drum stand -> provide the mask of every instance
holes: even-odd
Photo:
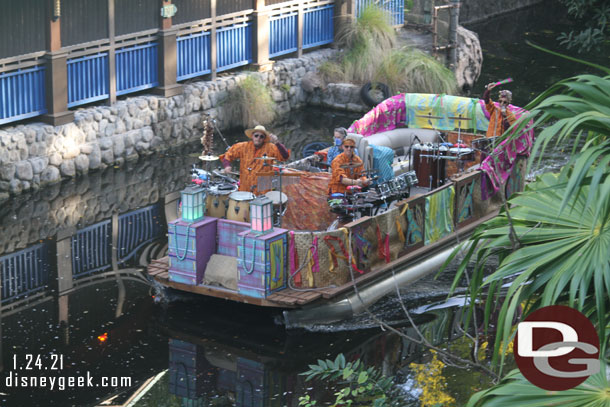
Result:
[[[463,144],[461,138],[461,122],[464,121],[470,121],[473,119],[469,118],[463,118],[461,114],[456,117],[447,117],[450,119],[454,119],[452,120],[458,121],[458,126],[457,145],[458,143],[457,158],[458,162],[457,163],[458,173],[461,173],[463,171],[464,161],[465,160],[461,160],[461,156],[460,152],[461,144]]]
[[[260,175],[258,177],[258,190],[272,189],[274,179],[278,178],[279,194],[279,210],[277,220],[274,225],[280,227],[281,225],[281,220],[285,212],[284,204],[282,198],[282,190],[284,184],[288,185],[300,182],[300,176],[293,176],[291,173],[290,176],[283,175],[283,171],[287,167],[275,164],[274,165],[264,161],[263,167],[271,166],[274,174],[270,176]],[[268,160],[266,157],[256,158],[259,159]]]

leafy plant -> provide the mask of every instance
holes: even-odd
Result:
[[[260,80],[257,75],[251,74],[239,83],[234,89],[230,91],[226,104],[228,109],[236,114],[244,126],[249,127],[253,127],[254,125],[270,123],[275,117],[275,104],[271,96],[270,89],[264,84]]]
[[[504,357],[499,343],[509,343],[512,324],[518,305],[526,300],[528,313],[542,306],[561,303],[567,304],[584,312],[597,326],[603,353],[608,346],[610,313],[609,299],[610,283],[610,76],[581,75],[558,82],[525,107],[532,111],[504,134],[504,138],[514,138],[526,127],[542,128],[534,144],[531,158],[541,157],[550,143],[572,144],[572,158],[559,174],[546,174],[530,185],[524,193],[513,198],[498,217],[480,226],[469,242],[470,248],[459,266],[454,284],[462,277],[469,262],[474,260],[476,264],[470,280],[471,304],[475,304],[477,298],[487,297],[484,322],[487,327],[494,303],[501,301],[502,305],[498,318],[497,335],[493,361],[501,366]],[[497,271],[485,279],[481,268],[491,256],[499,256],[500,262]],[[516,276],[502,302],[500,292],[503,280],[510,276]],[[595,66],[608,73],[608,68]]]
[[[505,211],[476,231],[471,238],[471,247],[457,272],[454,284],[462,277],[467,263],[474,258],[475,264],[470,281],[470,294],[473,300],[487,296],[483,325],[488,326],[493,306],[498,298],[505,297],[498,317],[497,339],[494,350],[494,362],[499,357],[503,360],[500,343],[509,344],[513,319],[520,303],[529,302],[527,309],[533,310],[546,305],[565,303],[585,313],[598,327],[602,348],[607,339],[605,329],[608,318],[608,296],[610,286],[610,201],[600,199],[603,190],[596,190],[593,200],[599,205],[587,208],[588,187],[584,187],[582,193],[574,195],[567,202],[572,209],[568,211],[562,211],[562,201],[566,188],[561,176],[549,173],[543,175],[528,187],[525,192],[511,199],[510,216],[513,228],[519,239],[520,248],[513,252],[509,235],[511,226]],[[483,266],[491,256],[499,256],[501,263],[494,273],[484,279]],[[504,295],[500,291],[504,279],[518,274]],[[604,213],[601,217],[596,215],[598,209]],[[475,258],[474,247],[479,247]]]
[[[349,82],[359,84],[370,82],[382,82],[388,85],[392,93],[405,92],[418,92],[451,93],[455,92],[457,88],[455,77],[452,72],[432,57],[420,51],[409,48],[396,48],[397,44],[395,31],[389,23],[389,18],[387,12],[375,6],[368,6],[354,23],[345,25],[338,37],[338,43],[346,49],[337,61],[327,61],[320,67],[320,71],[328,82]]]
[[[592,49],[599,49],[600,44],[605,40],[607,34],[610,21],[610,4],[604,0],[560,0],[567,8],[568,14],[579,22],[585,27],[580,30],[573,30],[568,33],[562,33],[557,39],[569,49],[575,48],[578,52],[589,51]]]
[[[511,371],[497,386],[477,393],[469,400],[467,407],[479,407],[522,406],[526,405],[530,407],[559,406],[598,407],[610,406],[610,387],[603,363],[600,372],[590,377],[583,383],[571,389],[563,391],[547,391],[533,385],[517,370]]]
[[[341,385],[340,389],[334,393],[335,400],[332,406],[340,406],[363,405],[378,407],[393,405],[400,398],[393,384],[393,377],[387,377],[383,375],[374,367],[367,367],[358,360],[354,362],[346,362],[344,355],[340,353],[334,360],[318,360],[316,364],[309,365],[309,370],[301,373],[309,381],[315,379],[324,380]],[[311,399],[308,394],[299,398],[299,406],[310,407],[316,405],[316,401]]]
[[[419,50],[411,48],[394,49],[385,55],[375,75],[375,81],[386,83],[391,87],[392,92],[397,93],[403,91],[425,93],[425,92],[450,94],[456,92],[457,88],[455,77],[452,71],[441,64],[429,55]]]

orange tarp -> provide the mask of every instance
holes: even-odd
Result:
[[[327,201],[328,191],[331,174],[324,172],[316,173],[301,171],[287,169],[284,173],[297,174],[300,176],[299,182],[284,187],[282,191],[288,196],[287,208],[284,216],[282,220],[282,228],[297,230],[326,230],[338,216],[330,211]]]

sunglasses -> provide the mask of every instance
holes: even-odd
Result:
[[[253,138],[265,138],[265,134],[255,133],[257,134],[253,134]]]
[[[350,149],[354,149],[356,147],[354,146],[344,146],[344,148]]]

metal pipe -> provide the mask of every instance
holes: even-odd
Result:
[[[297,328],[319,323],[330,323],[350,318],[354,315],[362,312],[368,307],[386,295],[394,291],[396,286],[401,286],[415,281],[435,270],[439,269],[447,258],[459,244],[455,244],[421,261],[421,258],[413,259],[416,263],[392,275],[388,275],[384,280],[374,283],[359,290],[358,294],[353,292],[337,301],[303,309],[287,310],[283,311],[284,322],[287,328]]]

